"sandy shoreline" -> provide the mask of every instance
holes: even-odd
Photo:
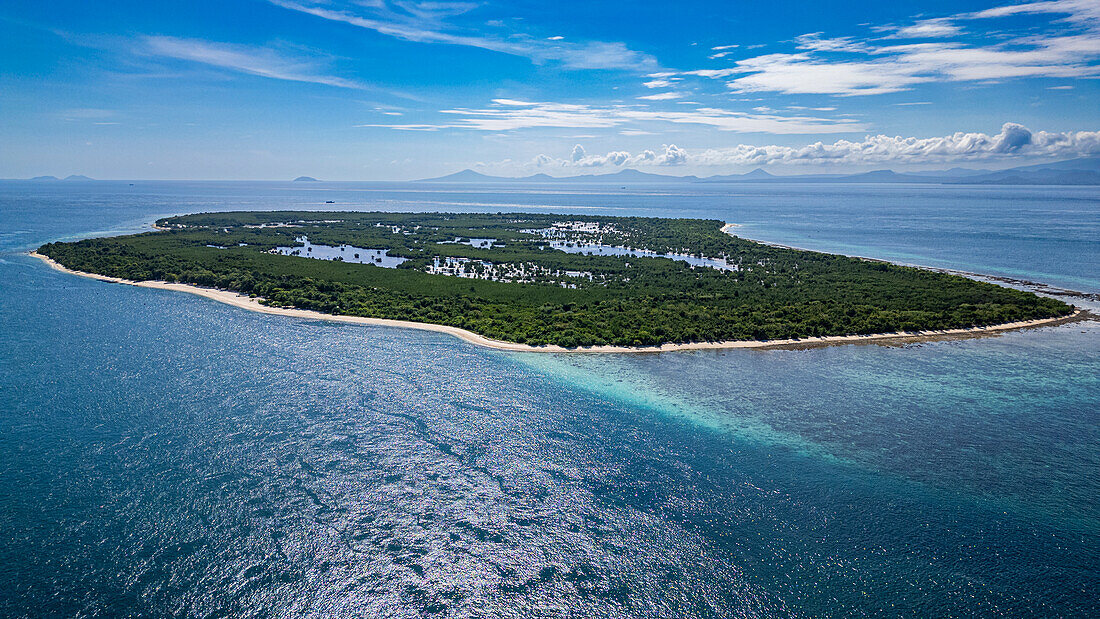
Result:
[[[473,344],[493,349],[518,352],[578,353],[643,353],[746,348],[798,348],[851,343],[925,341],[963,337],[976,337],[1015,330],[1067,323],[1086,318],[1088,314],[1081,309],[1068,316],[1016,322],[990,326],[910,333],[902,332],[867,335],[812,337],[788,340],[743,340],[720,342],[703,342],[634,347],[616,346],[599,346],[569,349],[557,346],[534,346],[490,339],[459,327],[409,321],[327,314],[310,310],[279,308],[262,305],[258,299],[228,291],[206,288],[193,285],[158,281],[135,281],[72,270],[37,252],[29,252],[31,256],[40,259],[56,270],[70,274],[120,284],[190,293],[240,308],[266,314],[343,323],[424,330],[448,334]]]

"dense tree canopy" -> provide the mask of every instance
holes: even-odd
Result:
[[[464,328],[494,339],[537,345],[585,346],[605,344],[630,345],[880,333],[979,326],[1070,314],[1073,308],[1059,301],[967,278],[873,261],[762,245],[722,233],[720,221],[704,220],[533,214],[355,213],[283,212],[202,213],[157,221],[164,231],[42,246],[39,252],[72,269],[134,280],[163,280],[231,290],[259,297],[269,304],[338,314],[428,322]],[[379,249],[408,260],[395,268],[278,254],[276,248],[298,246],[303,235],[313,244]],[[709,258],[728,264],[729,268],[693,267],[679,258],[571,254],[551,247],[547,230],[554,230],[559,241]],[[425,271],[446,257],[473,259],[469,278],[432,274]],[[492,280],[504,267],[525,273],[523,280]],[[476,247],[458,242],[471,238],[494,239],[492,247]]]

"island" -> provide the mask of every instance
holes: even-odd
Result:
[[[154,232],[43,245],[36,253],[66,269],[105,278],[219,292],[241,299],[242,306],[324,315],[344,319],[386,321],[469,335],[472,342],[518,349],[644,349],[863,336],[979,328],[1061,318],[1074,314],[1074,307],[1058,300],[956,275],[871,260],[767,245],[733,236],[734,226],[715,220],[520,213],[497,214],[275,211],[204,213],[159,219]]]

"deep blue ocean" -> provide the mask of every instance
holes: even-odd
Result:
[[[492,352],[440,334],[259,315],[191,295],[104,283],[59,273],[24,254],[48,241],[139,231],[165,215],[218,210],[287,209],[534,211],[713,218],[740,224],[741,236],[801,247],[1018,278],[1091,293],[1100,293],[1100,192],[1096,188],[789,185],[659,187],[471,187],[403,184],[0,182],[0,616],[723,617],[1100,617],[1100,323],[1086,322],[975,339],[890,346],[863,344],[801,350],[730,350],[638,355],[551,355]]]

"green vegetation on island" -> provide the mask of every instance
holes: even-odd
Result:
[[[45,245],[37,251],[74,270],[134,280],[161,280],[229,290],[261,298],[266,304],[328,313],[451,325],[495,339],[532,345],[593,346],[793,338],[965,328],[1068,315],[1074,308],[1060,301],[963,277],[868,260],[770,246],[730,236],[713,220],[537,214],[371,213],[279,211],[194,214],[158,220],[158,232]]]

